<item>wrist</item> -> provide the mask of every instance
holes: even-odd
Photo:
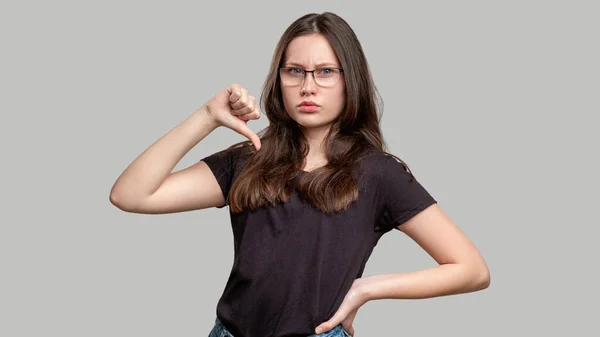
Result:
[[[203,104],[203,106],[196,110],[193,114],[194,117],[199,119],[200,123],[205,126],[209,128],[211,131],[218,128],[220,125],[212,116],[205,106]]]
[[[361,305],[369,301],[370,301],[370,295],[369,284],[365,282],[359,282],[354,285],[351,289],[351,291],[356,298],[358,299],[361,304]]]

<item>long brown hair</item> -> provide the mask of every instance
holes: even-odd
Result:
[[[230,210],[234,213],[288,201],[293,190],[297,189],[302,200],[327,213],[343,211],[358,198],[358,178],[353,174],[354,164],[364,155],[373,151],[385,152],[386,145],[379,126],[382,102],[373,81],[367,61],[358,38],[345,20],[331,12],[307,14],[294,21],[285,31],[277,44],[261,96],[260,105],[269,121],[269,126],[260,132],[261,144],[260,152],[249,146],[251,154],[231,188],[228,199]],[[329,42],[341,64],[346,90],[346,104],[343,111],[334,122],[324,142],[324,149],[328,162],[325,166],[302,174],[301,165],[308,152],[308,144],[299,127],[285,110],[280,86],[279,69],[282,65],[287,47],[294,38],[315,33],[323,35]],[[232,146],[252,144],[247,141]],[[400,160],[408,172],[408,167]]]

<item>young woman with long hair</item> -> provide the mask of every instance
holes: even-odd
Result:
[[[185,120],[153,144],[129,165],[112,187],[110,201],[124,211],[151,214],[178,212],[228,206],[234,238],[234,260],[231,273],[216,309],[216,320],[209,337],[349,336],[355,333],[352,323],[359,308],[367,301],[386,298],[424,298],[482,290],[489,285],[490,276],[485,262],[472,243],[444,213],[402,160],[387,152],[380,126],[380,104],[364,52],[354,32],[345,20],[331,12],[301,16],[287,28],[278,42],[259,103],[241,84],[231,84],[219,92]],[[438,267],[414,272],[361,277],[368,259],[381,236],[394,229],[405,232],[439,263]],[[204,158],[191,166],[176,172],[171,171],[184,155],[211,132],[222,125],[249,139]],[[263,111],[270,124],[257,135],[247,127],[247,122],[261,117]]]

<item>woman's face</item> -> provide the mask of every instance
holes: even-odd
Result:
[[[302,129],[328,129],[332,123],[340,114],[345,105],[345,85],[343,77],[343,72],[338,75],[328,69],[319,74],[314,74],[321,77],[322,81],[317,77],[318,85],[311,73],[305,73],[304,79],[300,80],[297,75],[300,70],[313,70],[319,68],[341,68],[341,64],[326,38],[321,33],[296,37],[291,42],[286,49],[283,67],[290,67],[295,68],[288,71],[287,82],[280,76],[281,89],[285,108],[290,117],[296,121]],[[319,105],[311,108],[300,106],[305,101],[310,101]],[[290,78],[296,77],[295,81]]]

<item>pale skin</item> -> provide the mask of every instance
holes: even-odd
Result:
[[[176,172],[171,172],[187,152],[218,127],[224,126],[246,137],[260,150],[260,141],[257,135],[246,126],[247,121],[259,119],[261,114],[257,107],[255,97],[239,84],[231,84],[225,88],[141,153],[118,178],[111,190],[110,200],[116,207],[128,212],[150,214],[162,214],[204,209],[224,205],[225,199],[216,179],[206,164],[202,161]],[[438,263],[437,267],[406,273],[380,274],[356,279],[336,313],[327,321],[317,325],[315,333],[325,333],[341,322],[346,331],[354,335],[353,321],[359,308],[369,301],[380,299],[417,299],[471,292],[487,288],[490,283],[490,273],[483,258],[475,246],[438,205],[434,204],[396,228],[410,237]],[[321,88],[309,74],[300,86],[282,86],[285,107],[289,114],[300,126],[309,144],[309,152],[302,169],[309,171],[326,164],[327,160],[321,148],[322,140],[344,103],[344,83],[342,79],[335,87]],[[339,67],[339,61],[327,41],[320,34],[295,38],[287,49],[285,62],[309,70],[326,65]],[[318,113],[304,114],[298,110],[297,105],[304,100],[311,100],[321,105]]]

